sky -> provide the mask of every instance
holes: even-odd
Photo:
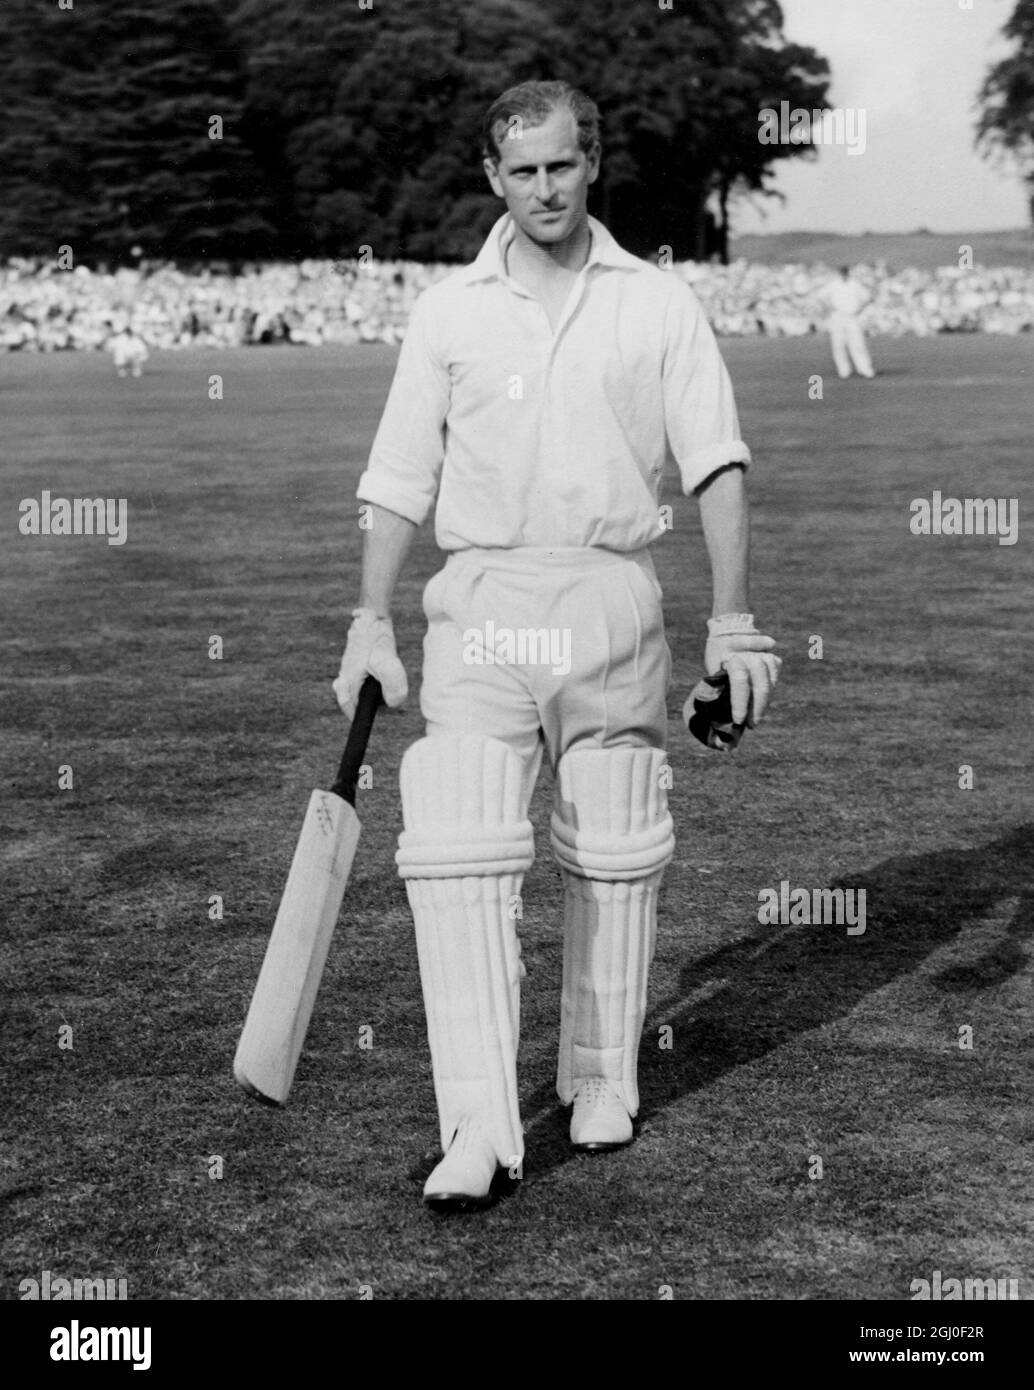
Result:
[[[1029,225],[1028,197],[1017,172],[998,168],[977,154],[973,146],[978,90],[989,67],[1011,49],[999,32],[1014,9],[1014,0],[967,0],[781,0],[786,38],[815,48],[831,63],[830,107],[865,109],[865,152],[850,155],[844,145],[825,144],[814,158],[779,161],[773,186],[787,197],[784,205],[771,198],[738,203],[732,219],[735,234],[808,230],[848,233],[910,231],[923,227],[935,232],[1006,230]]]

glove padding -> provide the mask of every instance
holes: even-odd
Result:
[[[340,708],[350,720],[354,719],[359,691],[367,674],[374,676],[381,684],[385,704],[392,709],[404,704],[408,694],[408,683],[405,671],[398,657],[391,618],[379,617],[372,609],[360,608],[353,611],[353,621],[349,629],[339,673],[332,686]]]
[[[724,671],[730,676],[731,722],[752,728],[760,721],[768,704],[772,690],[777,682],[782,659],[771,654],[776,641],[757,632],[752,614],[731,614],[708,620],[708,639],[705,649],[705,669],[709,677]]]
[[[730,751],[736,748],[746,727],[746,722],[733,723],[729,675],[723,671],[714,676],[703,678],[693,689],[684,707],[683,716],[690,733],[709,748],[721,751]]]

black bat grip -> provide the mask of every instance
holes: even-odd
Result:
[[[364,681],[359,693],[355,716],[351,725],[336,779],[330,790],[350,804],[354,809],[358,778],[377,709],[383,702],[382,688],[379,681],[369,674]]]

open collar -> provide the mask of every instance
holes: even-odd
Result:
[[[506,280],[505,253],[515,234],[515,228],[511,214],[507,212],[492,227],[476,259],[459,273],[465,284],[472,284],[491,279]],[[590,216],[588,220],[591,236],[590,250],[585,269],[597,264],[601,267],[640,270],[643,263],[622,248],[602,223]]]

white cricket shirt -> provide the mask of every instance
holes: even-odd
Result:
[[[741,439],[731,382],[697,297],[675,272],[658,269],[622,250],[600,222],[590,217],[591,248],[553,333],[544,307],[506,273],[504,255],[515,229],[508,213],[495,224],[476,260],[425,291],[414,306],[383,415],[357,494],[360,501],[377,504],[421,524],[437,498],[436,540],[445,551],[476,547],[601,547],[622,552],[640,549],[659,536],[658,490],[667,457],[674,456],[686,494],[727,463],[750,463],[750,452]]]
[[[828,298],[834,312],[843,315],[854,315],[868,302],[869,296],[865,289],[855,281],[839,277],[832,281],[828,289]]]

